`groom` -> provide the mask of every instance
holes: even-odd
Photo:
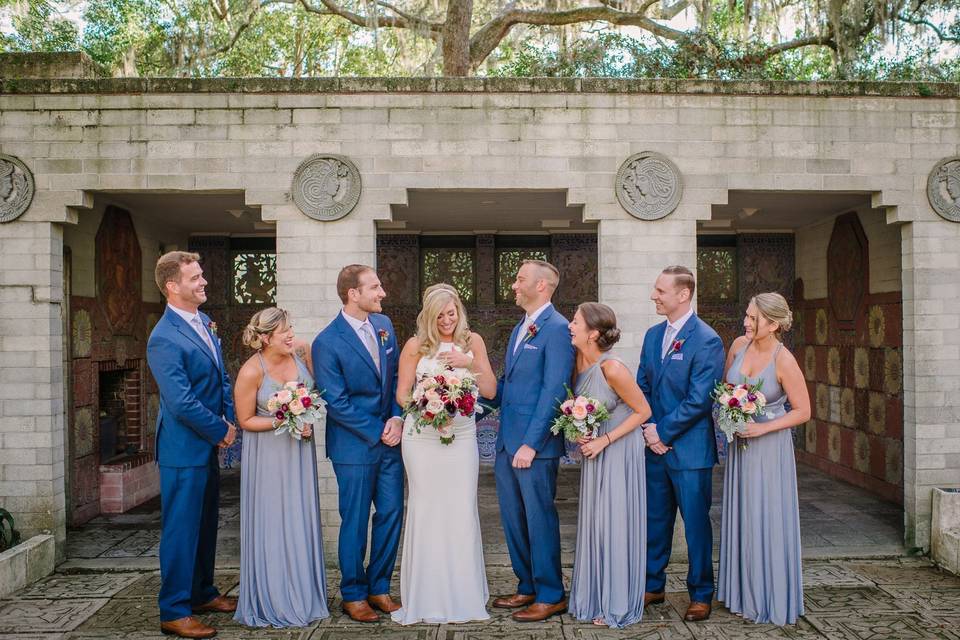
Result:
[[[687,581],[690,604],[685,614],[686,621],[705,621],[710,615],[714,588],[712,558],[712,531],[709,516],[712,494],[712,468],[717,458],[711,415],[711,393],[715,383],[723,376],[724,352],[722,342],[714,330],[696,316],[691,305],[696,283],[692,272],[682,265],[665,268],[656,281],[652,295],[657,314],[666,317],[666,321],[651,327],[644,337],[637,382],[652,407],[652,419],[643,431],[649,447],[646,459],[648,519],[647,573],[644,604],[661,603],[665,598],[666,567],[670,558],[676,513],[679,508],[684,524],[689,557]]]
[[[343,305],[342,312],[313,340],[312,351],[317,387],[323,390],[327,404],[326,449],[337,477],[341,523],[338,546],[344,612],[357,622],[376,622],[379,618],[371,606],[389,614],[400,608],[388,595],[401,532],[404,489],[404,475],[399,445],[401,437],[401,410],[396,401],[398,351],[395,333],[389,318],[381,314],[381,301],[386,295],[374,269],[364,265],[348,265],[338,274],[337,291]],[[374,507],[369,566],[364,568],[371,503]]]
[[[213,583],[218,520],[219,474],[217,446],[230,446],[236,436],[235,417],[229,378],[226,372],[219,341],[215,336],[212,321],[198,309],[206,301],[205,284],[199,254],[175,251],[160,256],[155,269],[155,280],[167,302],[166,310],[148,338],[147,361],[160,392],[160,410],[157,423],[156,454],[161,483],[161,534],[159,555],[161,574],[159,601],[161,632],[187,638],[210,638],[217,631],[190,614],[206,612],[232,613],[236,608],[236,599],[220,595]]]
[[[525,260],[512,286],[517,304],[525,310],[526,316],[514,329],[507,348],[504,374],[499,378],[497,398],[501,407],[500,426],[496,442],[495,476],[503,526],[514,572],[519,579],[516,594],[497,598],[492,605],[502,608],[523,608],[512,615],[515,620],[525,622],[540,621],[567,610],[561,575],[559,521],[554,502],[559,458],[565,452],[561,437],[551,435],[550,428],[558,407],[565,397],[565,385],[570,383],[575,359],[567,321],[551,304],[551,298],[559,283],[559,273],[553,265],[540,260]]]

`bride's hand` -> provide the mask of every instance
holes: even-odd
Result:
[[[440,353],[437,357],[444,365],[456,368],[464,368],[468,369],[472,366],[474,359],[470,356],[456,349],[451,349],[451,350]]]

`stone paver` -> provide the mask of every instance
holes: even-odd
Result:
[[[402,628],[384,619],[378,624],[362,625],[352,622],[340,610],[337,568],[328,567],[331,617],[304,629],[249,629],[236,624],[227,616],[211,614],[202,618],[219,629],[218,638],[275,638],[283,640],[349,640],[380,637],[401,640],[542,640],[683,639],[688,640],[785,639],[874,640],[925,638],[960,640],[960,578],[936,570],[927,559],[904,557],[900,543],[900,507],[883,503],[863,492],[803,467],[799,468],[802,532],[817,542],[805,547],[804,575],[806,616],[795,625],[782,628],[745,622],[716,603],[712,617],[706,623],[688,624],[681,619],[688,602],[685,584],[686,565],[678,562],[669,567],[666,603],[649,607],[642,622],[622,631],[603,628],[562,615],[540,624],[515,624],[508,611],[490,609],[490,621],[460,625],[417,625]],[[104,517],[68,534],[68,559],[54,575],[0,601],[0,635],[18,640],[85,638],[160,639],[156,598],[159,582],[156,554],[159,526],[156,501],[127,514]],[[481,471],[480,501],[490,594],[509,593],[516,587],[502,535],[491,469]],[[222,592],[234,595],[238,592],[239,512],[238,474],[224,473],[217,583]],[[558,499],[563,541],[564,581],[569,588],[576,526],[578,470],[566,467],[561,474]],[[715,503],[719,502],[721,478],[715,479]],[[399,572],[391,589],[399,594]],[[714,521],[719,521],[719,504],[714,504]]]

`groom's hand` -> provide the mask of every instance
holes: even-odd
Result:
[[[643,428],[644,437],[648,445],[653,452],[658,455],[664,455],[670,448],[663,444],[656,430],[656,423],[647,423]]]
[[[521,469],[530,468],[537,452],[528,445],[522,445],[517,451],[513,458],[512,465],[515,468]]]
[[[386,423],[380,439],[387,445],[392,447],[398,445],[401,439],[402,421],[399,417],[391,417]]]
[[[234,424],[226,420],[224,420],[228,427],[227,432],[222,441],[217,445],[221,448],[225,448],[231,446],[235,440],[236,436],[236,428]]]

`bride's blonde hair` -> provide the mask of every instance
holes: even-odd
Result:
[[[470,348],[470,330],[468,325],[466,311],[458,293],[453,286],[443,283],[429,286],[424,292],[422,309],[417,318],[417,338],[420,344],[419,351],[424,356],[431,357],[437,353],[441,340],[440,332],[437,326],[437,319],[446,306],[453,300],[458,314],[458,320],[453,332],[453,342],[465,352]]]

